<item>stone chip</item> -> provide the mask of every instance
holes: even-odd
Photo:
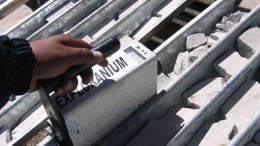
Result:
[[[205,34],[201,33],[196,33],[198,34],[194,34],[187,37],[186,46],[187,50],[190,51],[198,47],[205,45],[207,42],[207,36],[206,38]]]
[[[252,57],[255,53],[260,51],[260,40],[259,42],[260,36],[260,28],[256,27],[252,28],[243,33],[238,39],[237,42],[237,46],[239,54],[244,57],[248,58],[248,59]]]
[[[179,53],[179,54],[176,61],[173,72],[168,74],[170,78],[171,77],[173,79],[175,79],[185,70],[193,63],[189,56],[189,52],[186,51],[186,52]]]
[[[195,85],[191,88],[188,90],[182,95],[183,103],[186,107],[193,108],[200,108],[204,106],[208,103],[214,98],[217,93],[218,90],[222,88],[223,82],[224,81],[223,78],[218,77],[216,78],[211,78],[203,81]]]
[[[242,0],[239,4],[238,6],[240,9],[247,10],[251,11],[252,10],[259,4],[260,4],[260,0]]]
[[[205,46],[201,46],[195,49],[189,53],[189,56],[192,62],[194,62],[199,58],[203,56],[207,51],[209,48],[206,44]]]
[[[245,58],[241,57],[238,53],[233,51],[230,51],[223,55],[213,63],[213,65],[216,71],[219,75],[227,80],[229,79],[236,74],[247,64],[248,60]]]

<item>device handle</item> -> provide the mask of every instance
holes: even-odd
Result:
[[[60,82],[67,78],[72,78],[80,74],[82,71],[87,69],[91,67],[96,64],[82,64],[80,65],[76,65],[72,66],[65,72],[61,75],[55,78],[51,79],[47,79],[41,80],[38,82],[43,89],[44,89],[46,93],[51,93],[54,89],[54,88],[60,84]],[[103,54],[104,58],[105,58],[111,55],[117,51],[120,47],[120,43],[118,39],[113,37],[111,38],[110,38],[90,49],[90,50],[95,51],[99,51]]]

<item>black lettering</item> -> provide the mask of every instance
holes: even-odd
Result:
[[[122,57],[119,57],[119,59],[116,59],[116,62],[120,67],[122,69],[127,66],[128,66],[128,65]]]
[[[59,107],[61,109],[65,107],[65,103],[64,105],[63,100],[61,100],[62,97],[61,96],[57,96],[55,99],[55,100]]]
[[[96,86],[99,86],[97,85],[99,84],[94,81],[94,77],[93,80],[89,83]]]
[[[84,90],[81,90],[76,93],[80,96],[82,96],[84,94]],[[84,88],[83,87],[83,89],[84,89]]]
[[[106,68],[103,68],[103,70],[99,70],[99,71],[105,81],[107,78],[108,77],[112,76],[108,73],[108,72]]]
[[[90,85],[82,89],[86,92],[88,92],[90,90],[90,86],[92,85]]]
[[[98,73],[94,73],[95,79],[96,79],[98,84],[101,84],[104,80]]]
[[[97,86],[91,85],[88,86],[82,89],[86,92],[88,92],[92,89],[96,87]]]
[[[70,92],[69,93],[69,94],[74,102],[75,98],[75,96],[74,98],[75,94],[76,93]]]
[[[119,72],[119,68],[115,62],[113,60],[113,63],[115,67],[115,69],[112,65],[112,64],[109,65],[112,69],[114,72]]]
[[[65,104],[66,105],[70,104],[68,103],[73,101],[68,97],[68,96],[64,96]]]
[[[110,66],[105,67],[107,68],[111,75],[115,75],[114,74],[109,67]]]

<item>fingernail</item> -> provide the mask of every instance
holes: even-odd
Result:
[[[97,51],[93,51],[93,53],[95,57],[95,58],[99,58],[102,59],[103,58],[103,54],[101,52]]]

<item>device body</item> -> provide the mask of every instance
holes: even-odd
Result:
[[[70,138],[72,145],[78,146],[85,146],[93,144],[108,133],[122,122],[135,111],[139,108],[157,93],[157,60],[155,54],[140,43],[138,42],[134,42],[130,46],[120,50],[111,56],[107,58],[109,65],[104,68],[97,65],[93,66],[93,79],[89,85],[79,84],[76,91],[67,94],[66,96],[53,97],[49,98],[54,102],[62,120],[61,125],[61,131],[67,132],[68,134],[62,136],[66,139]]]

